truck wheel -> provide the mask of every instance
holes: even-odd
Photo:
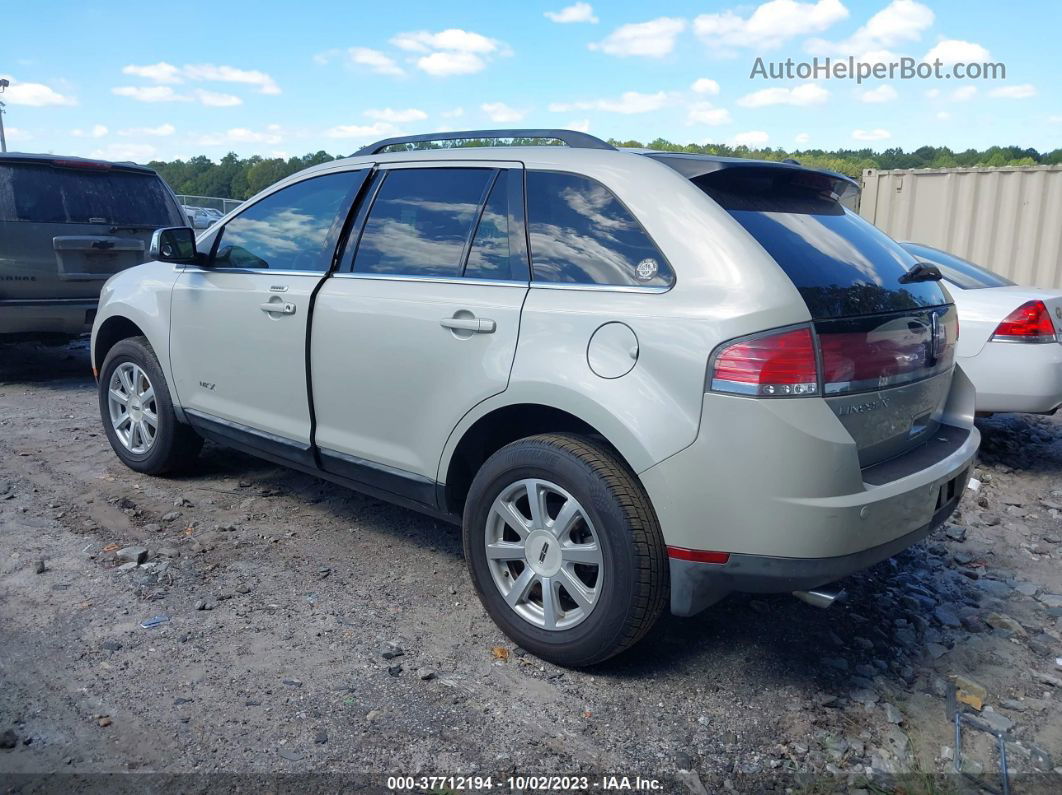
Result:
[[[657,621],[669,593],[666,550],[653,508],[637,478],[611,450],[589,438],[566,434],[546,434],[522,439],[497,451],[482,465],[471,486],[463,517],[464,552],[481,603],[501,629],[518,645],[557,665],[579,667],[601,662],[635,644]]]
[[[202,440],[192,428],[178,421],[173,410],[167,383],[157,359],[145,337],[122,339],[109,350],[101,369],[98,388],[101,417],[108,440],[118,457],[131,469],[145,474],[162,474],[186,468],[194,460],[202,445]]]

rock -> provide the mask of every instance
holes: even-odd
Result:
[[[1006,614],[992,612],[985,617],[985,621],[990,627],[1012,634],[1024,637],[1027,633],[1020,623]]]
[[[419,679],[426,681],[436,678],[436,672],[430,668],[424,667],[417,669],[416,674]]]
[[[892,704],[886,702],[884,705],[885,716],[887,721],[892,724],[899,724],[903,722],[904,718],[900,710]]]
[[[966,754],[962,759],[961,768],[962,773],[970,776],[977,777],[981,776],[984,772],[983,763]]]
[[[200,599],[195,604],[195,610],[200,611],[207,611],[212,610],[217,606],[215,601],[208,599]]]
[[[388,667],[387,671],[391,676],[395,677],[399,676],[403,669],[403,666],[400,664],[396,664]]]
[[[1023,712],[1027,710],[1026,705],[1020,701],[1015,699],[1004,699],[1000,701],[999,707],[1017,712]]]
[[[0,736],[0,749],[10,750],[16,747],[18,743],[18,738],[16,734],[13,730],[7,729]]]
[[[933,614],[934,618],[943,626],[954,628],[958,628],[962,625],[959,617],[948,607],[941,605],[934,609]]]
[[[366,716],[366,720],[371,723],[374,723],[385,717],[386,714],[384,710],[371,710]]]
[[[1035,654],[1042,657],[1049,657],[1053,656],[1052,651],[1052,639],[1047,634],[1042,634],[1037,636],[1028,638],[1027,644],[1031,651]]]
[[[116,568],[116,571],[123,572],[128,572],[138,568],[138,564],[134,561],[130,561],[122,564]]]
[[[300,688],[303,686],[303,682],[300,680],[292,678],[282,679],[282,684],[289,686],[289,687]]]
[[[241,584],[235,588],[237,593],[242,594],[247,594],[251,592],[251,587],[245,584]]]
[[[1042,673],[1034,672],[1033,677],[1036,681],[1051,687],[1062,688],[1062,679],[1060,679],[1051,675]]]
[[[1039,589],[1037,585],[1033,583],[1024,581],[1018,583],[1014,586],[1014,590],[1026,596],[1033,597]]]
[[[862,688],[856,688],[850,692],[850,698],[854,701],[869,707],[879,700],[878,694],[874,691]]]
[[[112,725],[112,719],[108,716],[102,716],[97,720],[97,724],[101,727],[107,727]]]
[[[176,511],[171,511],[161,516],[160,521],[164,523],[169,523],[175,521],[180,517],[180,513]]]
[[[949,539],[957,542],[961,542],[965,540],[967,532],[966,528],[950,525],[945,528],[945,533]]]
[[[1005,598],[1009,596],[1011,591],[1011,587],[1005,583],[998,580],[989,579],[988,577],[977,580],[976,587],[991,596],[998,598]]]
[[[691,770],[681,769],[676,773],[676,778],[683,784],[691,795],[708,795],[706,788],[696,772]]]
[[[181,495],[174,500],[174,506],[179,507],[194,507],[194,503],[185,495]]]
[[[42,559],[35,562],[34,566],[34,570],[36,574],[44,574],[47,570],[46,562]]]
[[[315,733],[314,740],[315,744],[321,745],[326,744],[328,740],[328,736],[325,730],[321,729],[323,730],[319,730]]]
[[[278,751],[278,755],[283,759],[294,762],[301,761],[303,756],[293,749],[282,748]]]
[[[389,643],[385,643],[380,653],[383,658],[387,660],[390,660],[404,655],[404,650],[396,644],[388,642]]]
[[[957,690],[957,697],[960,702],[967,704],[977,710],[981,710],[988,693],[987,688],[979,682],[969,677],[957,674],[950,677],[954,683]]]
[[[962,616],[961,622],[964,629],[971,633],[980,633],[985,631],[989,628],[982,619],[976,614]]]
[[[908,627],[897,628],[894,634],[895,641],[907,649],[913,649],[917,644],[917,636],[914,630]]]
[[[101,648],[112,651],[116,651],[122,649],[122,644],[118,641],[113,639],[109,639],[101,642]]]
[[[948,648],[941,644],[932,642],[927,644],[926,645],[926,650],[932,660],[938,659],[948,652]]]
[[[115,554],[118,560],[133,562],[138,565],[146,561],[148,554],[147,548],[136,546],[130,546],[118,550]]]
[[[1062,594],[1046,593],[1041,593],[1035,598],[1049,608],[1062,608]]]
[[[996,732],[1004,733],[1010,730],[1014,724],[1010,719],[994,711],[992,707],[986,706],[983,710],[980,717]]]

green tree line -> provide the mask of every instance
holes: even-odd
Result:
[[[1027,166],[1062,164],[1062,148],[1043,154],[1034,149],[1011,146],[994,146],[984,150],[967,149],[958,153],[946,147],[925,146],[908,152],[899,147],[876,151],[869,148],[828,150],[812,149],[787,151],[780,148],[753,148],[720,144],[675,144],[660,137],[646,144],[633,140],[622,141],[609,139],[614,146],[643,147],[671,151],[773,160],[792,158],[807,166],[826,169],[856,177],[865,169],[874,169]],[[177,193],[237,199],[246,199],[280,179],[308,167],[338,158],[324,151],[286,159],[255,156],[241,158],[231,151],[217,163],[205,156],[197,156],[188,160],[152,161],[149,165],[157,170]],[[492,145],[490,141],[462,142],[466,145]]]

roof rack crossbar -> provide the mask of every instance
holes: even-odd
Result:
[[[395,137],[380,140],[358,150],[353,156],[375,155],[380,153],[389,146],[437,141],[452,141],[461,140],[515,138],[541,138],[558,140],[572,148],[614,150],[615,148],[606,142],[589,134],[570,130],[556,129],[499,129],[489,130],[454,131]]]

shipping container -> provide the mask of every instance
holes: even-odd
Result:
[[[1062,288],[1062,166],[893,170],[864,170],[859,213],[897,240],[916,242],[943,249],[1001,274],[1022,285]]]

